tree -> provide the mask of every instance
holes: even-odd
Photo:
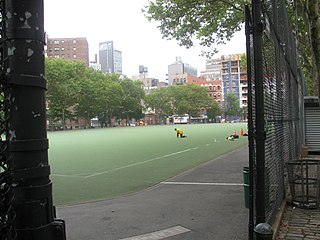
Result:
[[[222,111],[220,106],[218,102],[217,101],[213,101],[208,107],[207,111],[207,115],[208,119],[209,119],[213,122],[217,121],[216,120],[216,117],[221,115]]]
[[[233,37],[234,33],[240,30],[244,21],[244,5],[249,2],[246,0],[193,0],[186,1],[168,0],[158,0],[154,1],[150,1],[143,11],[148,19],[158,21],[160,31],[164,38],[177,40],[179,44],[188,48],[194,45],[194,41],[198,41],[202,46],[213,47],[212,54],[217,52],[215,47],[219,44],[224,44]],[[320,67],[320,26],[319,10],[320,0],[314,0],[310,1],[304,0],[287,0],[286,3],[293,23],[298,23],[292,28],[298,30],[294,32],[299,41],[298,49],[303,68],[307,78],[311,79],[310,81],[315,89],[315,95],[319,95]],[[293,4],[296,3],[296,9]]]
[[[239,113],[239,101],[235,93],[233,92],[228,92],[225,97],[225,115],[228,116],[237,116]]]
[[[89,127],[91,122],[90,120],[98,115],[100,110],[99,108],[100,94],[103,94],[98,90],[102,90],[99,87],[99,83],[102,81],[107,81],[107,76],[100,71],[96,71],[91,68],[87,68],[85,72],[85,78],[78,82],[79,87],[80,89],[77,98],[77,102],[75,106],[75,111],[78,118],[81,117],[86,119],[86,126]]]
[[[48,89],[46,94],[48,103],[48,117],[50,121],[57,122],[61,121],[61,127],[65,129],[65,122],[67,118],[71,120],[73,119],[73,107],[76,103],[79,90],[79,86],[77,83],[83,80],[86,66],[83,62],[77,61],[72,61],[64,59],[59,59],[47,58],[45,64],[45,76],[47,80]]]
[[[155,112],[159,117],[159,121],[160,123],[164,115],[171,115],[173,114],[170,100],[171,100],[168,94],[168,89],[166,88],[157,88],[159,89],[155,89],[150,93],[145,96],[145,104],[146,108],[149,108]]]
[[[127,125],[130,118],[130,117],[137,116],[142,116],[142,101],[144,98],[145,93],[142,87],[143,82],[139,81],[134,81],[127,78],[126,78],[122,80],[121,79],[120,83],[123,93],[123,97],[121,103],[122,110],[121,108],[121,110],[125,117],[126,121],[126,125]]]
[[[182,93],[182,99],[178,106],[181,110],[179,111],[183,111],[184,108],[186,113],[190,116],[197,116],[202,110],[206,108],[206,107],[210,101],[206,88],[198,85],[192,84],[185,84],[187,85],[178,86],[180,93]]]
[[[173,109],[173,113],[178,115],[187,114],[190,116],[196,116],[201,110],[205,109],[210,101],[210,99],[207,93],[207,89],[203,87],[193,84],[187,84],[185,85],[180,85],[172,86],[168,87],[168,93],[171,100],[172,107]]]
[[[104,74],[104,78],[99,78],[94,84],[96,93],[97,105],[97,112],[96,116],[98,117],[101,126],[111,126],[111,119],[118,113],[122,106],[122,100],[124,96],[124,92],[120,82],[119,76],[112,75],[108,74]]]

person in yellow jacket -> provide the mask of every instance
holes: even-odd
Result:
[[[179,137],[184,138],[187,136],[183,135],[183,130],[175,128],[174,130],[176,131],[177,135],[177,137],[181,136]]]

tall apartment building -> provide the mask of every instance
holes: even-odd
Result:
[[[207,80],[208,81],[218,80],[222,80],[222,76],[221,71],[222,71],[221,58],[217,58],[219,59],[206,59],[205,67],[206,67],[205,71],[201,71],[201,73],[200,75],[205,77]]]
[[[212,83],[216,90],[219,88],[223,91],[220,92],[221,95],[222,107],[224,106],[224,96],[229,92],[234,92],[239,100],[239,107],[242,108],[247,106],[247,94],[248,89],[247,84],[247,74],[246,70],[241,68],[241,54],[233,54],[229,55],[223,55],[219,58],[215,59],[210,59],[206,60],[206,70],[201,72],[201,76],[205,77],[207,82]]]
[[[183,84],[187,82],[186,79],[187,74],[189,74],[196,77],[197,75],[197,69],[189,65],[190,64],[183,63],[180,57],[177,57],[175,63],[169,65],[168,68],[168,84],[170,85]],[[184,75],[183,76],[183,77],[180,76]],[[185,80],[185,81],[183,80],[184,78]]]
[[[51,58],[62,58],[76,60],[80,60],[84,62],[88,67],[89,65],[89,50],[88,43],[86,38],[47,38],[47,56]]]
[[[240,108],[248,106],[247,105],[247,99],[248,91],[247,93],[248,88],[247,83],[247,72],[243,69],[241,67],[241,55],[243,54],[234,54],[230,55],[225,55],[221,56],[222,75],[223,87],[223,91],[225,95],[228,92],[234,92],[238,98],[239,102]]]
[[[115,49],[114,48],[113,41],[107,41],[105,42],[99,43],[99,62],[101,66],[101,70],[104,72],[109,73],[115,73],[122,74],[122,52]]]

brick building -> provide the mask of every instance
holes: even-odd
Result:
[[[88,67],[89,65],[89,50],[88,43],[86,38],[47,38],[47,47],[46,54],[47,52],[47,57],[52,58],[62,58],[75,60],[75,59],[83,61]]]
[[[209,97],[218,102],[221,108],[223,105],[223,94],[222,81],[220,80],[211,80],[209,81],[203,76],[199,77],[195,77],[191,79],[187,82],[190,83],[191,83],[202,86],[207,88],[208,93]]]

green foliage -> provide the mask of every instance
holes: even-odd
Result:
[[[172,85],[167,88],[157,89],[153,91],[148,95],[146,97],[146,106],[150,108],[159,114],[163,114],[170,115],[175,114],[179,115],[186,114],[193,115],[197,115],[202,109],[206,108],[211,99],[208,96],[206,88],[197,85],[191,84],[184,85]]]
[[[169,40],[176,39],[179,44],[188,48],[194,45],[194,42],[199,42],[202,46],[211,47],[211,52],[206,55],[211,55],[217,52],[216,46],[219,44],[224,44],[233,37],[234,33],[240,30],[243,25],[244,19],[244,5],[252,2],[247,0],[190,0],[186,1],[178,0],[150,0],[148,5],[142,10],[149,21],[153,20],[159,23],[158,27],[163,37]],[[319,12],[320,0],[311,0],[313,1],[299,0],[295,1],[291,0],[286,0],[286,4],[293,27],[293,31],[298,40],[298,48],[300,64],[302,68],[307,84],[309,94],[319,95],[320,67],[320,23]]]
[[[220,106],[218,102],[217,101],[213,101],[208,107],[207,109],[207,113],[208,119],[209,119],[213,122],[215,122],[216,117],[221,115],[222,113],[221,107]]]
[[[219,1],[197,0],[180,1],[174,0],[157,0],[155,1],[150,1],[148,5],[143,11],[148,19],[157,21],[160,23],[158,27],[160,30],[164,38],[170,39],[176,39],[180,45],[186,46],[187,48],[192,47],[196,38],[200,43],[201,45],[210,47],[216,44],[224,44],[226,40],[230,40],[233,36],[235,32],[239,31],[244,20],[243,11],[243,7],[246,2],[245,0],[227,0]],[[215,53],[216,51],[211,52]]]
[[[240,63],[240,67],[243,69],[247,69],[247,58],[246,54],[241,54],[240,61],[241,59]]]
[[[164,115],[168,116],[173,115],[173,113],[171,105],[171,99],[168,93],[168,88],[157,88],[159,89],[154,89],[151,93],[146,95],[144,104],[146,108],[151,110],[155,112],[159,117],[159,121],[157,122],[162,122]]]
[[[143,83],[140,81],[133,81],[127,78],[124,79],[120,81],[120,85],[122,88],[123,93],[121,101],[121,104],[122,114],[125,114],[127,123],[128,123],[130,116],[142,116],[142,107],[141,100],[145,98],[144,97],[145,94],[142,87]]]
[[[48,111],[47,115],[51,125],[57,125],[64,128],[66,119],[75,120],[80,117],[85,118],[89,127],[91,118],[97,117],[103,126],[110,126],[111,119],[116,116],[123,116],[127,119],[133,116],[142,116],[142,106],[141,102],[144,97],[144,92],[140,82],[130,80],[126,78],[121,80],[117,74],[106,74],[100,71],[96,71],[85,66],[85,64],[79,61],[72,61],[64,59],[60,59],[46,58],[46,70],[45,74],[47,81],[48,89],[46,94],[48,106]]]
[[[76,104],[79,91],[79,86],[78,82],[80,82],[84,79],[84,75],[86,67],[83,62],[77,61],[71,61],[63,59],[53,59],[47,58],[46,61],[45,75],[47,80],[47,97],[49,110],[48,113],[48,117],[54,122],[61,120],[61,127],[64,127],[66,118],[72,119],[72,107]]]
[[[239,107],[239,101],[235,93],[233,92],[228,92],[225,97],[225,115],[228,116],[237,116],[239,113],[240,108]]]

